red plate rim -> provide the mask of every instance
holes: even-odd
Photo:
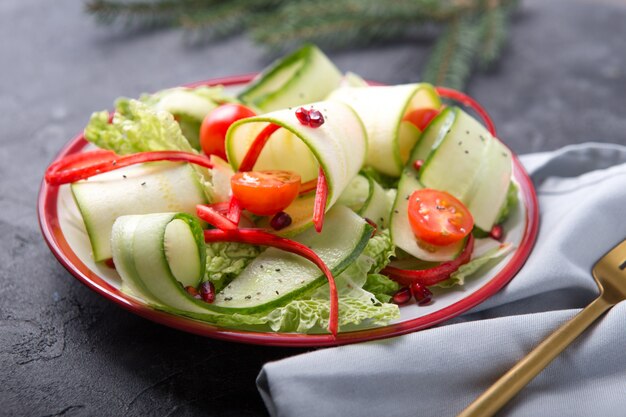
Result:
[[[539,215],[537,196],[532,181],[513,152],[513,177],[519,182],[523,203],[527,209],[523,236],[519,246],[506,266],[494,277],[482,287],[455,303],[425,316],[382,327],[340,333],[335,339],[330,335],[261,332],[227,329],[193,319],[156,310],[129,297],[108,283],[87,267],[71,249],[61,230],[58,218],[57,207],[59,187],[49,185],[42,181],[38,197],[38,220],[43,235],[51,251],[62,265],[77,279],[92,290],[135,314],[164,325],[195,334],[219,339],[252,344],[294,347],[319,347],[341,345],[398,336],[430,327],[457,316],[479,304],[497,292],[509,282],[525,263],[534,245],[538,231]],[[184,86],[190,87],[205,85],[216,85],[233,86],[248,82],[257,74],[247,74],[196,82]],[[55,158],[55,160],[80,151],[87,143],[81,132],[64,146]]]

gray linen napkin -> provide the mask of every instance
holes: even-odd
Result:
[[[537,243],[525,266],[503,290],[467,314],[436,328],[386,340],[321,350],[266,364],[256,382],[271,416],[360,416],[454,416],[544,338],[588,303],[597,295],[597,288],[590,274],[591,267],[605,252],[626,237],[626,146],[588,143],[564,148],[554,152],[527,155],[520,158],[536,183],[540,207],[541,221]],[[578,339],[501,412],[501,416],[555,417],[626,416],[626,303],[620,303]]]

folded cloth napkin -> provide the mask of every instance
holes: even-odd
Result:
[[[607,251],[626,237],[626,146],[590,143],[567,147],[557,151],[523,156],[521,160],[533,178],[537,189],[541,216],[538,239],[529,259],[517,276],[500,292],[471,311],[438,327],[390,339],[321,350],[266,364],[258,377],[257,384],[271,416],[360,416],[418,416],[455,416],[544,338],[597,296],[597,288],[591,276],[591,267]],[[578,339],[501,411],[500,416],[571,416],[626,416],[626,303],[620,303]]]

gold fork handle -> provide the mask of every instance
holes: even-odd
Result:
[[[562,351],[600,316],[615,304],[609,303],[600,296],[574,317],[563,325],[542,342],[533,350],[506,373],[456,417],[491,417],[499,410],[539,373]]]

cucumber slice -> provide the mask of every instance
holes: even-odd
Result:
[[[428,245],[419,245],[413,232],[408,217],[408,197],[415,191],[424,188],[416,178],[414,173],[409,172],[410,168],[406,168],[406,172],[402,177],[399,184],[398,191],[393,207],[391,221],[391,235],[393,243],[398,247],[413,256],[421,260],[433,262],[441,262],[454,259],[462,250],[464,246],[464,240],[448,246],[436,247]]]
[[[433,144],[430,152],[419,172],[420,181],[425,187],[447,191],[465,204],[469,201],[469,195],[472,190],[482,165],[486,162],[485,157],[489,144],[493,139],[484,126],[459,108],[454,108],[450,110],[456,113],[453,122],[443,136],[440,136],[438,141]],[[496,210],[500,207],[499,203]]]
[[[281,126],[270,138],[260,155],[254,169],[259,170],[277,169],[294,171],[300,174],[303,182],[317,178],[320,165],[324,171],[329,188],[327,210],[330,209],[350,182],[358,173],[365,159],[367,144],[366,134],[360,119],[350,107],[340,102],[325,101],[308,105],[320,111],[325,119],[325,123],[316,129],[300,124],[293,110],[286,109],[238,121],[229,128],[226,139],[226,148],[228,159],[234,170],[238,170],[240,164],[253,141],[262,130],[271,123]],[[279,231],[283,235],[301,231],[311,223],[313,200],[306,198],[296,200],[299,208],[294,211],[305,210],[307,220],[302,223],[294,221],[291,227]],[[285,210],[291,214],[295,209]],[[299,218],[304,216],[296,214]]]
[[[365,173],[361,173],[351,181],[340,197],[337,203],[348,207],[364,218],[372,220],[380,227],[386,228],[388,226],[391,203],[384,189],[370,176]]]
[[[290,54],[274,62],[248,85],[246,89],[238,95],[239,99],[245,103],[252,105],[265,112],[270,112],[276,110],[322,100],[332,91],[338,87],[343,75],[320,49],[313,45],[307,44]]]
[[[325,276],[307,259],[273,248],[267,249],[243,270],[241,274],[217,295],[214,303],[209,304],[191,297],[179,283],[183,276],[196,277],[195,273],[200,270],[204,273],[205,255],[201,229],[197,220],[185,214],[166,213],[137,216],[123,216],[116,221],[113,228],[114,261],[126,287],[163,310],[181,314],[192,314],[197,318],[217,312],[247,314],[266,310],[283,304],[308,291],[327,283]],[[320,234],[310,230],[298,236],[295,240],[312,248],[326,264],[335,276],[339,274],[362,253],[374,229],[357,215],[346,207],[338,206],[328,213],[326,220],[327,226]],[[194,247],[185,254],[177,254],[183,258],[180,265],[189,265],[183,275],[175,275],[175,268],[168,260],[168,244],[166,240],[167,228],[178,219],[182,219],[189,229],[184,238],[188,241],[180,251],[185,248]],[[336,233],[341,228],[342,234]]]
[[[158,110],[164,110],[174,115],[180,126],[182,133],[189,142],[191,146],[198,150],[200,149],[199,136],[201,123],[207,114],[218,106],[217,101],[223,99],[223,87],[212,87],[200,86],[202,87],[190,88],[180,87],[163,90],[151,95],[145,95],[141,97],[142,101]]]
[[[454,259],[462,249],[463,245],[459,244],[436,248],[419,246],[413,233],[408,218],[408,198],[414,191],[424,188],[418,179],[418,172],[414,167],[414,162],[418,160],[425,160],[433,144],[441,140],[455,120],[456,114],[451,108],[446,108],[434,119],[424,131],[420,140],[416,145],[404,169],[398,185],[398,189],[391,213],[390,230],[393,244],[415,257],[424,261],[439,262]]]
[[[441,104],[439,97],[431,85],[424,83],[390,86],[348,87],[338,89],[330,95],[330,99],[346,103],[354,108],[365,125],[369,142],[368,155],[365,163],[385,174],[397,177],[401,175],[402,169],[409,156],[410,151],[420,137],[418,129],[414,128],[407,122],[402,122],[404,115],[413,110],[421,108],[439,108]]]
[[[112,225],[117,218],[124,215],[174,211],[194,213],[196,205],[207,202],[203,189],[193,168],[187,164],[163,162],[139,165],[92,177],[87,181],[76,182],[71,185],[72,194],[82,216],[91,244],[95,261],[102,261],[112,257],[110,242]]]
[[[474,219],[475,226],[486,231],[490,230],[497,221],[501,210],[506,201],[509,187],[511,183],[512,173],[512,159],[511,152],[497,139],[490,140],[490,142],[472,190],[468,195],[467,200],[467,206],[471,213]]]
[[[185,213],[154,213],[152,214],[121,216],[113,223],[111,244],[114,262],[124,284],[124,288],[131,289],[132,293],[149,301],[166,305],[175,308],[188,308],[190,297],[183,287],[189,285],[197,287],[204,275],[206,255],[202,230],[199,220]],[[195,312],[205,312],[199,305]]]
[[[419,173],[420,182],[426,187],[447,191],[466,205],[472,214],[476,226],[483,230],[490,230],[496,221],[500,210],[506,198],[512,172],[512,157],[510,151],[487,131],[485,127],[459,108],[450,108],[449,112],[454,114],[454,119],[445,132],[441,129],[437,135],[429,135],[429,140],[436,136],[426,160]],[[420,144],[418,153],[423,156],[426,151]]]
[[[326,282],[324,275],[310,262],[298,256],[273,248],[269,248],[247,266],[245,270],[218,294],[212,307],[225,312],[251,313],[268,309],[283,304],[308,291],[318,287]],[[321,258],[336,276],[355,260],[365,247],[374,229],[348,208],[338,205],[329,212],[325,220],[325,227],[319,234],[311,228],[294,239],[312,248]]]

